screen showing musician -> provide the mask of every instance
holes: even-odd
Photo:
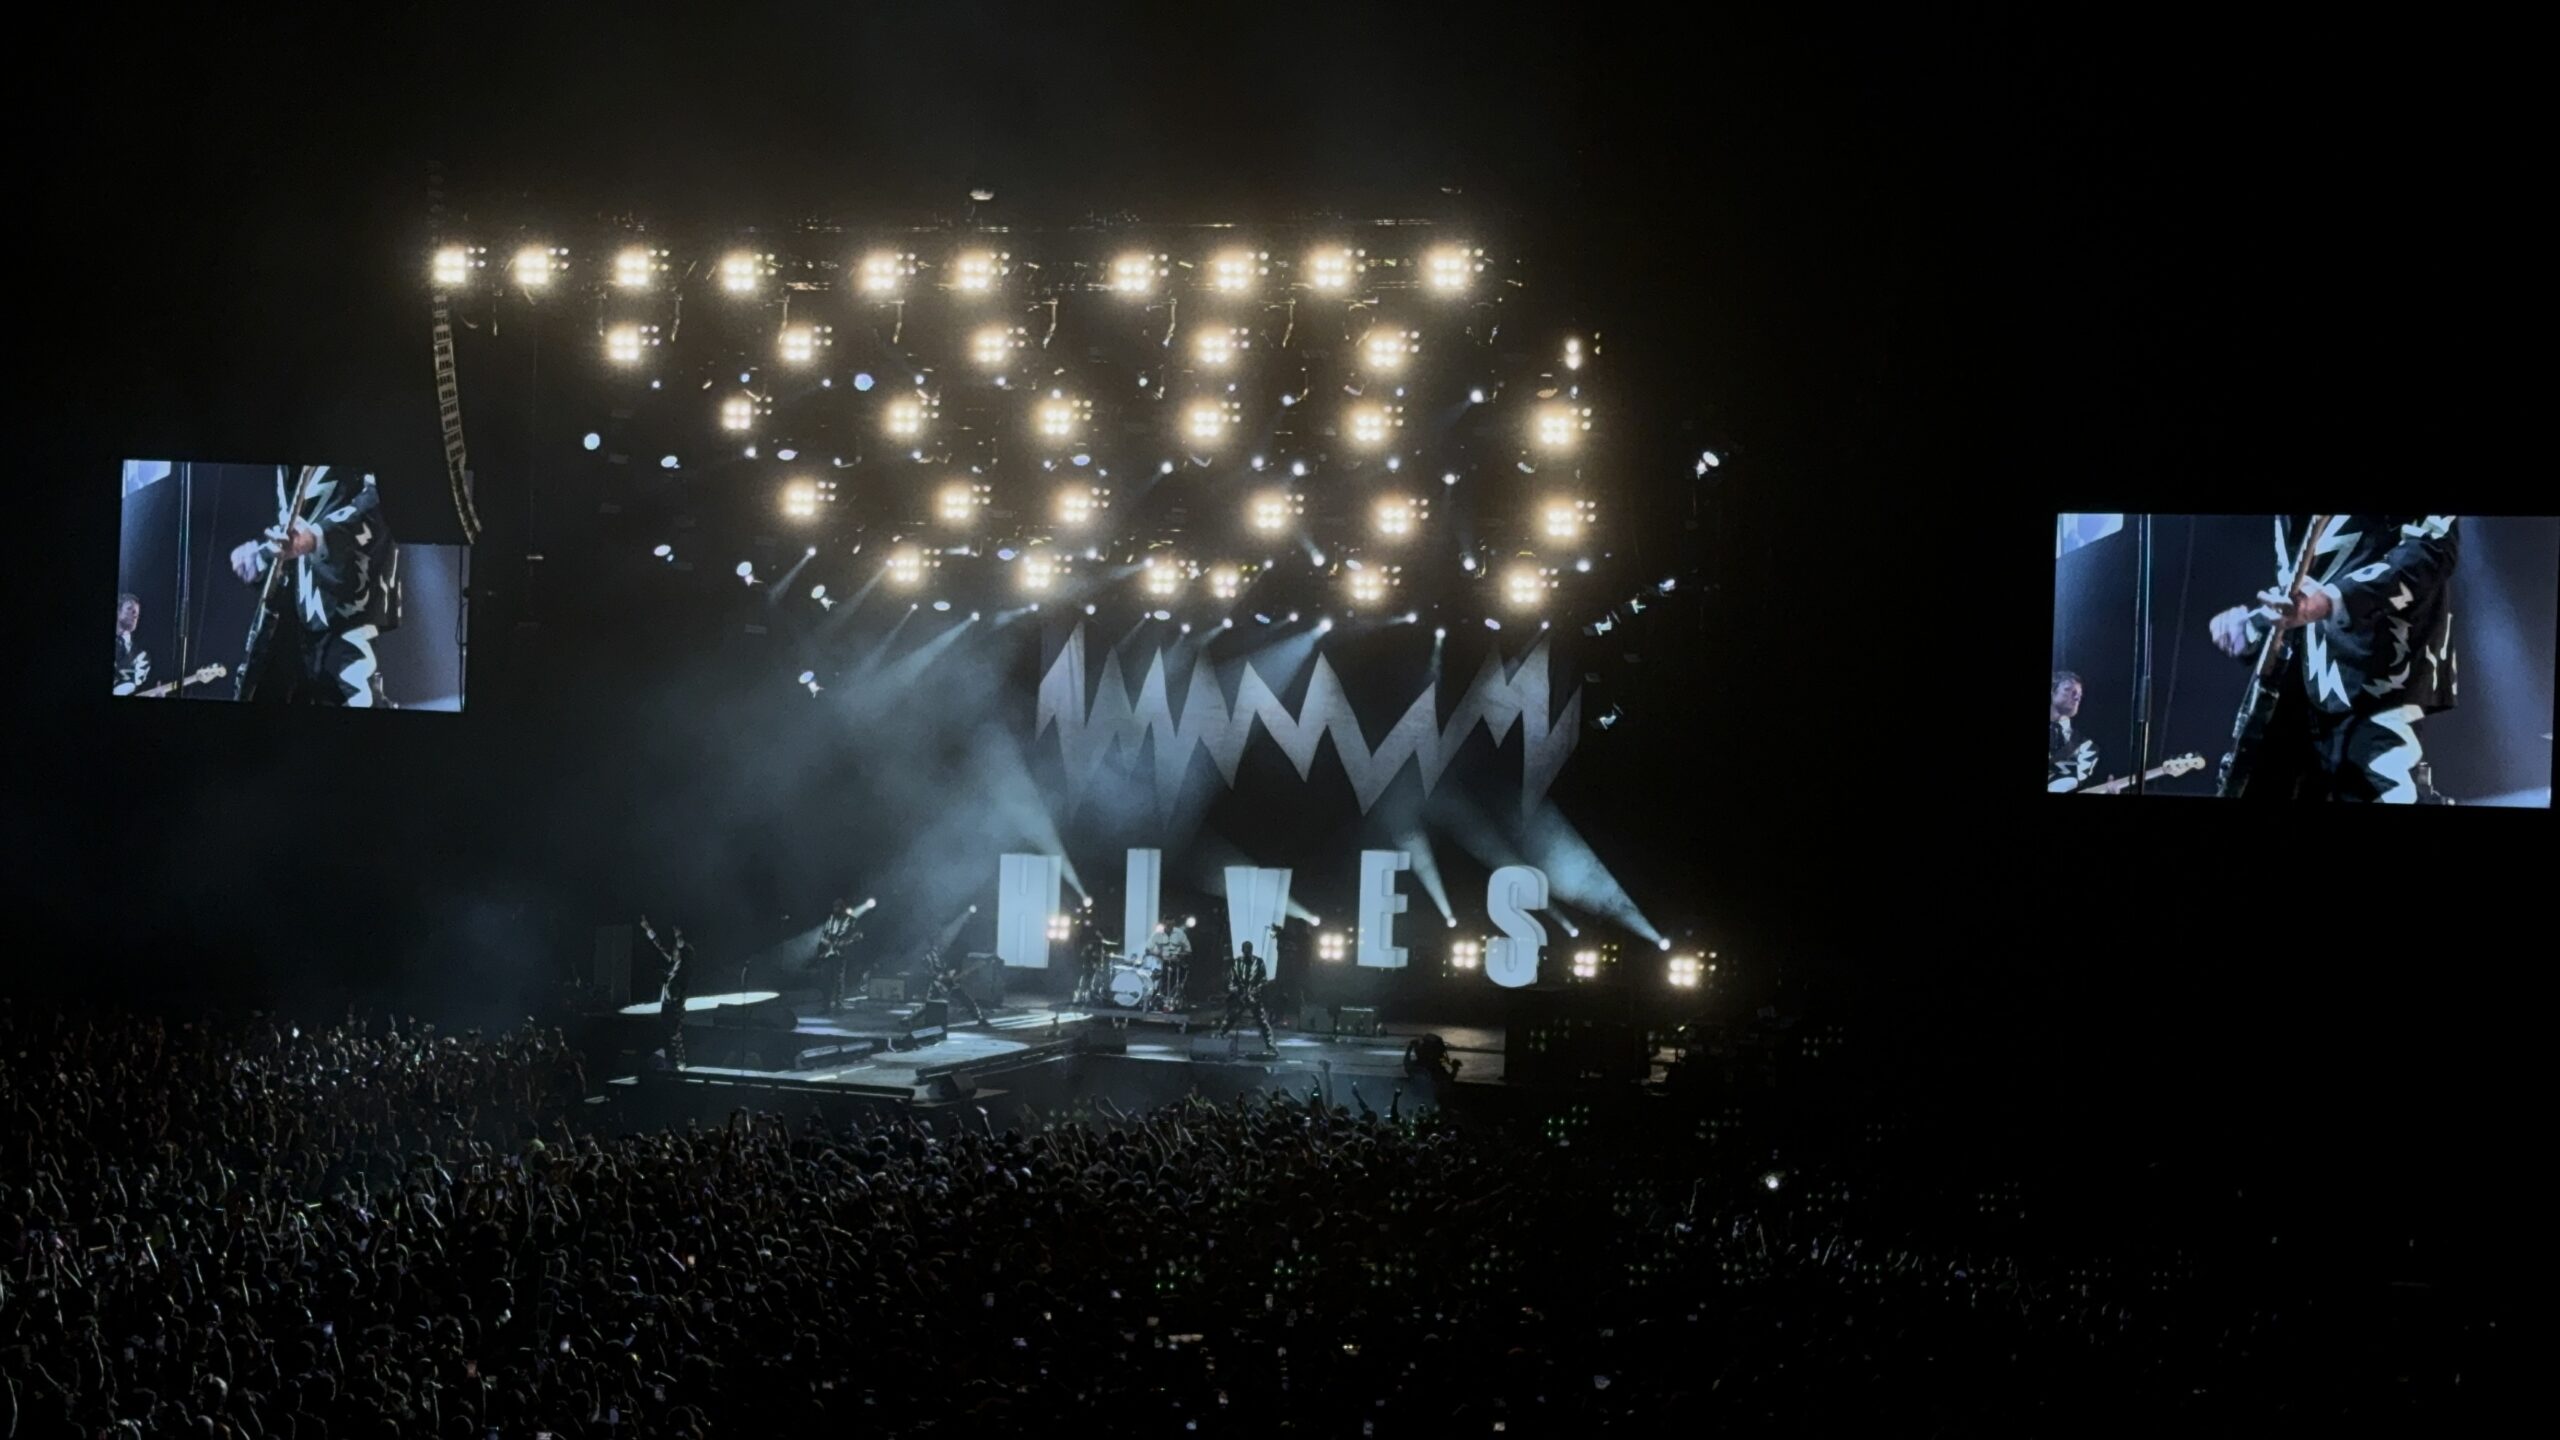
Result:
[[[2186,795],[2267,801],[2549,808],[2555,636],[2560,636],[2560,516],[2293,515],[2058,516],[2047,789],[2050,794]]]
[[[463,707],[465,547],[397,541],[393,484],[362,469],[330,465],[260,465],[138,460],[123,462],[114,674],[110,694],[120,698],[222,700],[348,708],[458,711]]]

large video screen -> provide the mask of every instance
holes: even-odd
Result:
[[[2063,515],[2057,517],[2047,792],[2057,794],[2204,796],[2241,799],[2550,808],[2556,639],[2560,623],[2560,517],[2413,515]],[[2138,725],[2147,667],[2149,728]]]
[[[466,547],[399,542],[397,509],[376,475],[352,467],[131,460],[122,465],[121,535],[111,696],[459,712],[464,702]]]

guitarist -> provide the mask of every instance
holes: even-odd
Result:
[[[1262,959],[1256,955],[1250,942],[1244,942],[1230,964],[1225,1012],[1214,1033],[1228,1036],[1231,1056],[1236,1047],[1235,1038],[1239,1025],[1249,1018],[1258,1027],[1262,1041],[1262,1054],[1267,1057],[1277,1055],[1269,1015],[1262,1001],[1262,993],[1270,978]]]
[[[150,659],[147,653],[138,648],[136,637],[142,613],[141,601],[132,593],[123,593],[117,599],[113,693],[120,696],[133,694],[149,683]]]
[[[243,583],[265,587],[239,674],[238,700],[370,708],[385,704],[374,643],[381,634],[397,627],[401,613],[398,553],[384,525],[374,476],[352,480],[326,466],[311,466],[289,487],[285,468],[277,470],[278,519],[261,538],[245,542],[230,552],[231,569]]]
[[[2074,724],[2082,702],[2084,687],[2080,676],[2066,670],[2054,671],[2049,698],[2048,755],[2048,793],[2067,793],[2086,783],[2097,770],[2098,756],[2094,740],[2075,733]]]
[[[2416,804],[2420,794],[2411,772],[2423,757],[2415,726],[2422,717],[2453,707],[2458,686],[2449,589],[2460,551],[2455,516],[2347,516],[2332,518],[2299,585],[2285,593],[2310,517],[2274,517],[2278,583],[2259,595],[2257,605],[2232,607],[2210,621],[2212,641],[2228,656],[2254,657],[2272,630],[2284,636],[2287,649],[2275,686],[2278,704],[2257,753],[2246,797]]]

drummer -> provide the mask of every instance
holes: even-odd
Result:
[[[1149,952],[1161,962],[1156,979],[1160,1003],[1165,1009],[1180,1010],[1186,1003],[1192,951],[1187,931],[1193,920],[1186,918],[1179,921],[1168,916],[1158,927]]]

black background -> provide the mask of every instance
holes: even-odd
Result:
[[[1624,765],[1627,824],[1756,960],[1880,1017],[1910,1082],[1976,1108],[1988,1132],[2251,1155],[2354,1212],[2442,1197],[2450,1166],[2468,1205],[2504,1195],[2546,917],[2547,814],[2256,814],[2209,806],[2063,808],[2001,788],[2047,660],[2054,511],[2270,511],[2312,479],[2341,505],[2480,513],[2537,509],[2506,449],[2529,382],[2511,354],[2524,234],[2512,148],[2530,87],[2499,84],[2490,49],[2405,35],[2061,34],[2026,26],[1775,37],[1705,20],[1676,37],[1595,13],[1256,12],[1205,22],[1196,7],[939,5],[855,21],[816,5],[730,15],[390,4],[309,20],[194,14],[63,42],[65,95],[26,153],[47,198],[21,215],[47,267],[17,336],[48,358],[26,368],[20,724],[8,822],[24,984],[113,975],[136,987],[502,982],[642,896],[609,844],[653,768],[685,759],[644,735],[588,733],[540,678],[545,656],[608,639],[511,632],[499,567],[481,568],[471,711],[355,731],[329,715],[99,713],[81,686],[114,548],[113,464],[122,456],[355,456],[431,475],[438,458],[418,264],[426,166],[563,211],[787,216],[804,204],[938,207],[973,182],[1061,211],[1176,206],[1250,219],[1315,203],[1385,214],[1442,185],[1548,225],[1644,366],[1643,414],[1668,456],[1715,436],[1734,457],[1698,554],[1713,584],[1686,646],[1693,732]],[[358,773],[374,817],[360,853],[300,851],[291,772]],[[493,512],[527,473],[535,422],[494,401],[473,435]]]

